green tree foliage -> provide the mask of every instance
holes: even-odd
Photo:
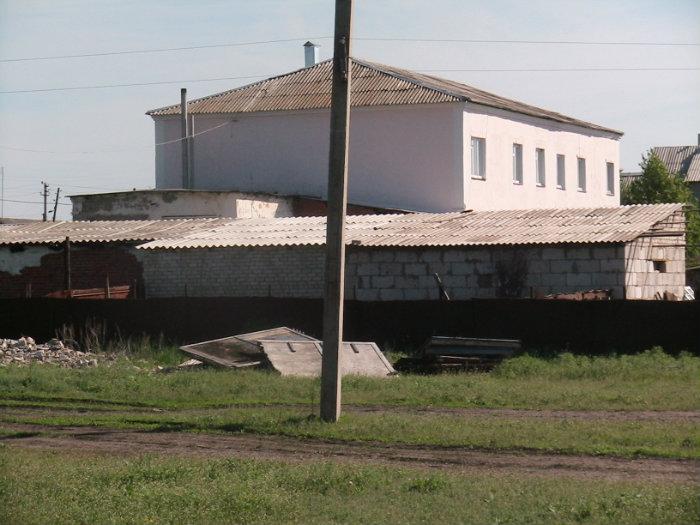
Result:
[[[700,205],[687,184],[679,174],[670,173],[659,157],[651,152],[644,157],[640,165],[642,169],[642,175],[632,182],[628,187],[623,189],[621,196],[622,204],[643,204],[672,203],[677,202],[686,204],[686,218],[687,224],[686,245],[686,255],[688,259],[700,257]]]

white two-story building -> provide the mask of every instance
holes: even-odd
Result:
[[[619,142],[622,132],[494,95],[460,83],[353,58],[349,174],[349,201],[362,205],[428,212],[446,212],[467,210],[594,207],[619,206]],[[189,102],[188,111],[193,120],[193,173],[189,187],[200,190],[228,190],[325,197],[328,176],[329,114],[331,95],[331,61],[323,61],[303,69]],[[156,189],[183,188],[181,146],[180,104],[147,112],[155,121],[155,143],[168,143],[156,148]]]

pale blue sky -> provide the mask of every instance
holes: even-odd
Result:
[[[255,46],[60,60],[0,63],[0,91],[56,87],[237,76],[278,74],[303,66],[302,42],[309,38],[332,35],[333,0],[160,1],[153,0],[0,0],[0,59],[292,38],[299,41]],[[38,201],[41,179],[69,193],[152,187],[154,182],[153,123],[144,111],[179,101],[179,87],[187,87],[192,98],[228,89],[250,81],[218,81],[214,82],[25,94],[0,94],[0,146],[64,152],[36,153],[0,149],[0,165],[6,166],[5,199]],[[355,0],[354,33],[356,37],[617,41],[700,42],[700,0],[575,1],[571,0],[430,0]],[[636,170],[642,152],[653,145],[694,144],[700,131],[700,71],[628,72],[454,72],[433,74],[461,81],[493,92],[624,131],[621,147],[622,169]],[[353,55],[411,69],[612,67],[700,67],[700,47],[600,46],[384,42],[356,41]],[[5,202],[5,216],[40,217],[41,205]],[[330,40],[320,40],[322,59],[331,56]],[[59,216],[68,219],[69,206],[61,206]]]

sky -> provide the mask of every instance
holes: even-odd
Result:
[[[321,59],[332,56],[333,0],[0,0],[0,164],[5,170],[4,217],[41,218],[41,181],[48,182],[51,202],[60,186],[58,219],[70,219],[69,194],[154,187],[154,135],[152,119],[144,114],[146,110],[179,102],[179,87],[187,87],[190,99],[226,90],[259,79],[189,82],[185,80],[256,76],[260,79],[303,67],[303,44],[308,38],[320,44]],[[415,70],[597,68],[697,68],[693,71],[479,72],[437,71],[430,73],[625,132],[621,142],[621,169],[635,171],[643,153],[652,146],[696,144],[700,127],[700,46],[527,44],[361,40],[365,38],[687,43],[700,44],[700,0],[481,0],[355,0],[353,19],[353,56]],[[177,51],[47,60],[7,61],[11,59],[277,40],[288,42]],[[168,84],[96,89],[11,93],[7,91],[172,81]]]

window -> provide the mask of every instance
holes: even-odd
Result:
[[[545,186],[545,150],[541,148],[536,148],[536,181],[538,186]]]
[[[615,180],[614,177],[614,164],[610,162],[606,163],[607,175],[607,195],[614,195]]]
[[[523,184],[523,168],[522,145],[515,143],[513,145],[513,184]]]
[[[666,261],[658,260],[654,260],[653,263],[653,267],[655,272],[661,273],[665,273],[667,272],[667,268]]]
[[[566,188],[565,179],[566,181],[565,172],[565,156],[561,154],[557,154],[557,188],[563,190]]]
[[[586,162],[585,158],[578,158],[578,191],[585,192],[586,190]]]
[[[485,138],[471,137],[471,177],[485,179]]]

